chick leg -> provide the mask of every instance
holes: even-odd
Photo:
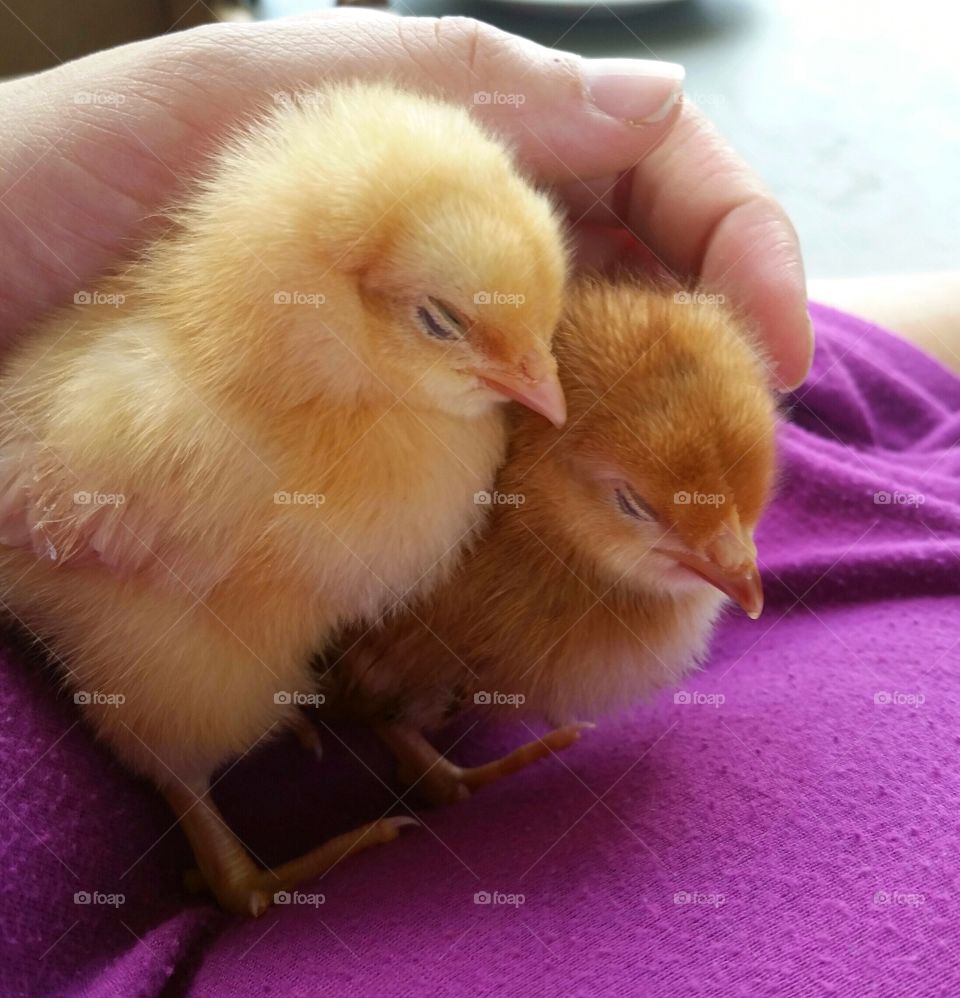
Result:
[[[551,754],[566,749],[578,740],[582,731],[593,726],[588,723],[572,723],[556,729],[500,758],[479,766],[466,768],[458,766],[438,752],[418,729],[401,723],[391,723],[376,727],[377,733],[398,761],[397,775],[401,783],[414,789],[417,794],[428,802],[436,805],[450,803],[469,797],[472,791],[518,771]]]
[[[259,917],[272,902],[275,893],[294,889],[300,884],[325,872],[345,858],[370,847],[395,840],[404,826],[418,824],[413,818],[402,816],[378,820],[331,839],[306,854],[272,869],[263,870],[255,865],[243,845],[231,831],[211,798],[206,783],[189,786],[165,787],[164,793],[190,842],[199,868],[199,876],[188,877],[188,886],[198,887],[204,884],[214,893],[222,908],[234,913]]]

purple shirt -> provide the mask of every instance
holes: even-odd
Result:
[[[814,306],[819,348],[809,383],[786,401],[778,496],[758,535],[768,606],[758,623],[731,611],[718,631],[708,667],[674,690],[604,723],[568,752],[477,793],[462,805],[421,813],[426,826],[344,863],[256,922],[236,919],[180,889],[190,850],[160,797],[97,746],[69,700],[6,639],[0,651],[1,994],[547,995],[960,995],[960,833],[960,380],[908,345],[857,319]],[[321,765],[289,735],[238,764],[217,785],[216,796],[242,840],[264,863],[286,859],[332,835],[397,808],[389,758],[368,732],[323,730],[325,757]],[[520,725],[473,733],[453,752],[457,761],[480,762],[530,737]]]

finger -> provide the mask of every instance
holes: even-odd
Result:
[[[629,181],[630,171],[618,174],[607,174],[595,177],[573,179],[554,185],[554,191],[573,223],[589,222],[607,225],[625,225],[624,180]]]
[[[654,254],[622,227],[604,225],[583,220],[573,226],[573,242],[574,266],[577,271],[602,274],[614,278],[625,273],[639,275],[652,279],[661,287],[678,287],[682,285],[660,265]]]
[[[777,364],[777,384],[792,387],[802,380],[809,368],[812,350],[812,332],[806,314],[802,267],[793,228],[781,209],[762,192],[738,204],[715,225],[705,252],[692,262],[666,249],[650,234],[632,200],[632,174],[587,181],[573,181],[557,187],[557,194],[577,229],[575,261],[577,268],[612,274],[626,270],[654,274],[680,287],[695,279],[725,292],[753,322]],[[650,242],[645,255],[638,253],[630,223],[631,214],[637,227]]]
[[[692,106],[685,106],[683,115],[669,135],[632,172],[626,204],[626,225],[654,252],[666,268],[682,278],[692,278],[725,295],[746,312],[769,349],[780,385],[791,388],[801,382],[810,368],[814,337],[806,310],[806,291],[802,258],[796,234],[782,208],[769,195],[746,165],[731,151],[707,121]]]
[[[644,60],[614,59],[589,59],[549,49],[467,19],[452,18],[439,21],[437,36],[442,42],[444,92],[474,108],[476,114],[510,139],[520,157],[540,179],[551,183],[614,175],[632,167],[660,142],[678,116],[684,70],[676,64]],[[422,20],[411,27],[410,51],[430,41],[422,35],[427,26]]]
[[[0,119],[7,142],[0,177],[0,264],[7,279],[0,294],[0,331],[14,329],[82,287],[150,233],[150,217],[199,167],[217,141],[243,118],[272,103],[275,95],[341,78],[384,78],[441,93],[467,104],[514,143],[525,163],[544,181],[620,173],[643,157],[668,131],[676,117],[681,70],[669,64],[584,59],[549,50],[465,18],[401,18],[373,12],[333,11],[312,17],[252,24],[220,24],[121,47],[0,87]]]

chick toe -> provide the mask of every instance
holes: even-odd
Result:
[[[468,798],[473,791],[525,768],[550,755],[568,748],[578,740],[583,730],[593,728],[592,724],[580,722],[562,726],[521,746],[504,756],[476,767],[460,767],[439,753],[420,732],[406,725],[394,723],[379,727],[377,732],[398,760],[397,778],[423,801],[436,806],[453,803]]]
[[[204,887],[213,893],[221,907],[234,914],[258,917],[273,903],[284,903],[285,899],[280,896],[325,873],[347,857],[376,845],[387,843],[397,838],[403,828],[420,824],[414,818],[407,816],[390,817],[371,822],[330,839],[301,856],[273,868],[263,869],[257,866],[241,842],[228,827],[206,790],[199,795],[187,786],[166,789],[165,794],[178,816],[199,864],[199,869],[188,871],[185,877],[187,889],[195,893]]]

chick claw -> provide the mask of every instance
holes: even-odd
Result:
[[[196,892],[205,887],[213,892],[222,908],[236,914],[258,917],[277,899],[277,895],[294,889],[304,882],[325,873],[347,857],[371,847],[395,840],[404,827],[419,825],[416,820],[407,816],[390,817],[371,822],[329,840],[303,855],[274,868],[265,870],[257,867],[240,841],[230,830],[204,788],[198,787],[200,794],[188,787],[165,789],[165,795],[177,814],[201,869],[188,871],[185,878],[186,889]]]
[[[503,757],[476,767],[460,767],[446,758],[435,749],[420,731],[406,725],[395,723],[377,727],[378,734],[394,755],[398,763],[397,776],[401,783],[410,788],[425,801],[434,805],[447,804],[466,799],[475,790],[521,770],[553,753],[564,750],[578,741],[582,731],[594,727],[591,723],[582,722],[565,725],[521,746]]]

